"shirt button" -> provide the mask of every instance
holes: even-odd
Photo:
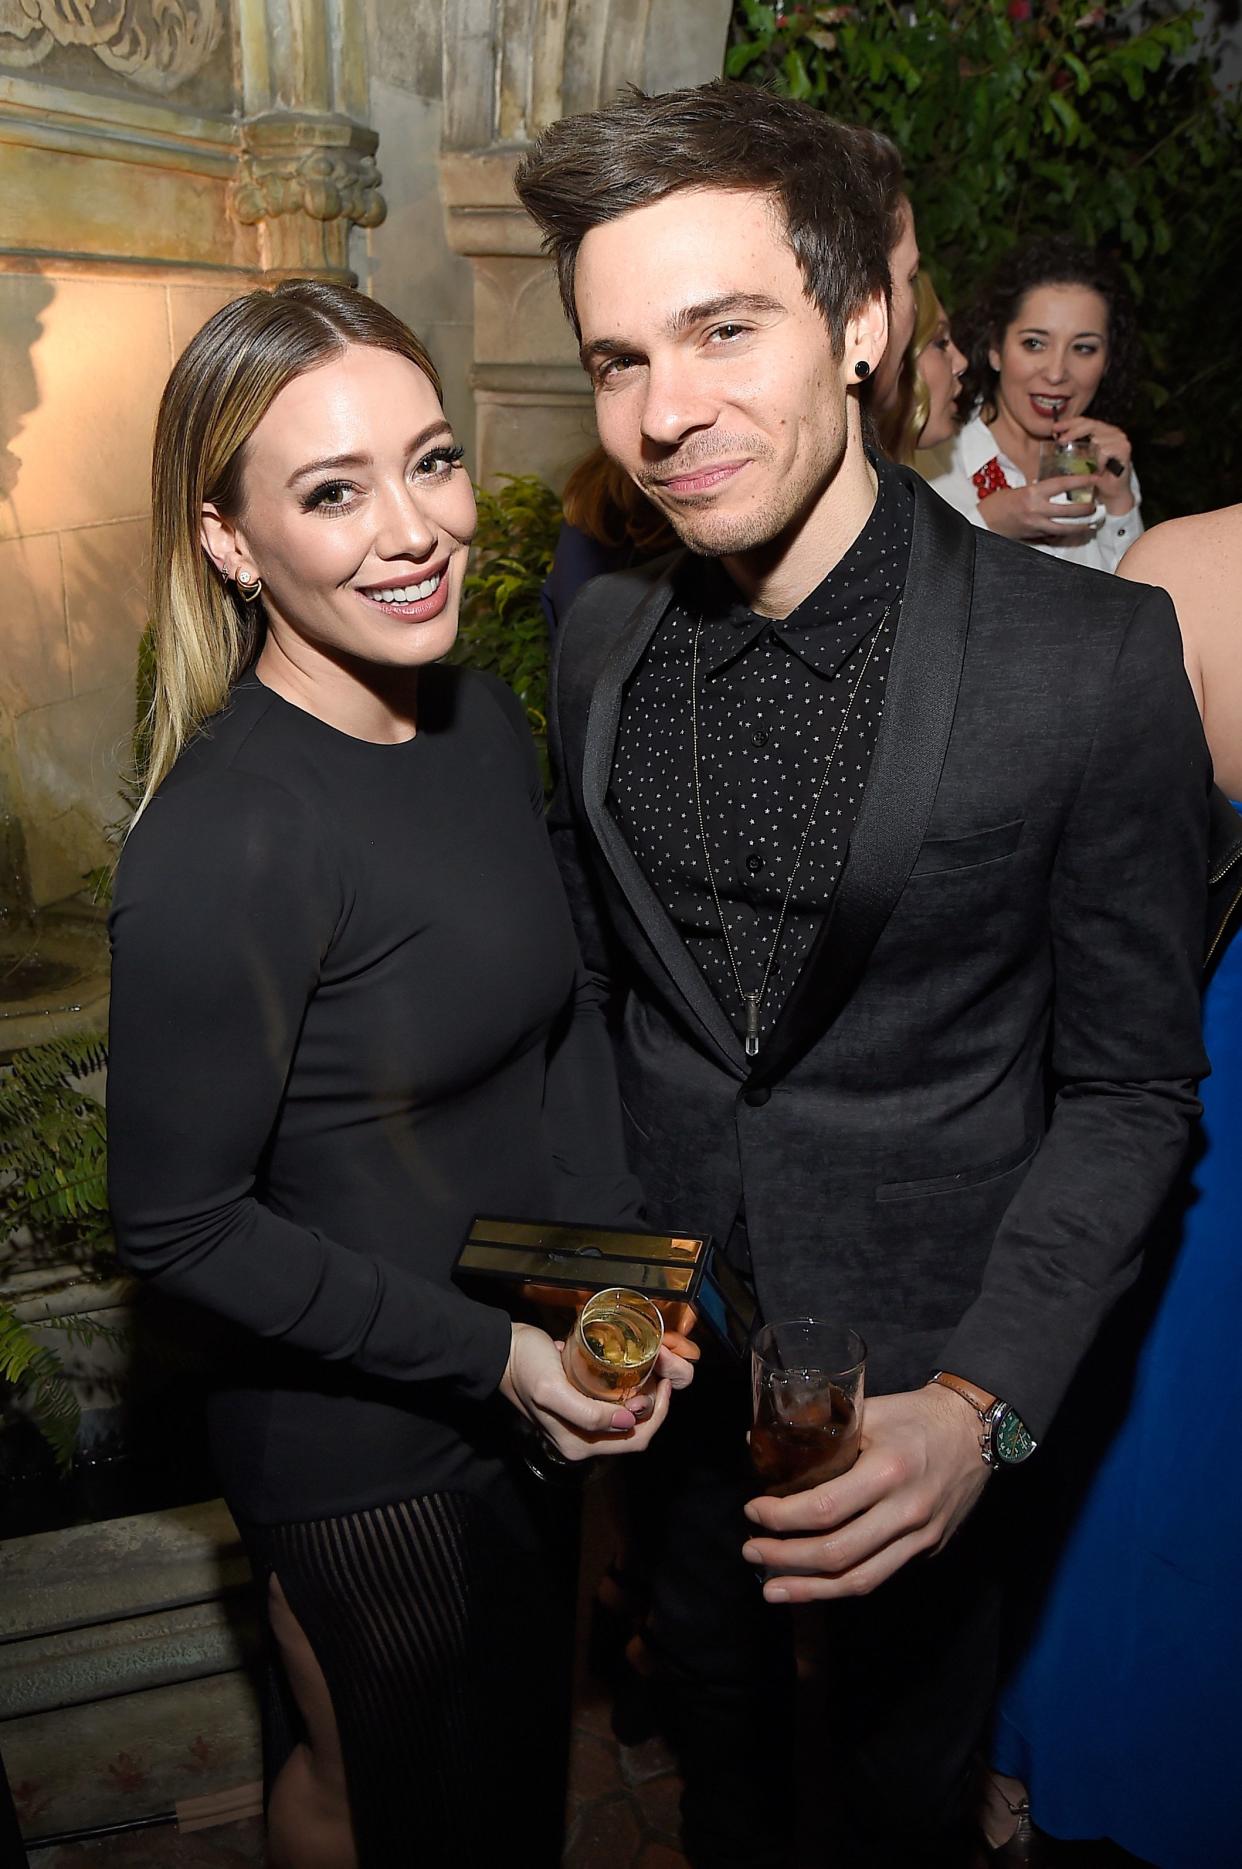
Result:
[[[760,1086],[745,1090],[742,1095],[746,1104],[751,1107],[763,1107],[770,1100],[771,1090],[767,1087]]]
[[[768,743],[769,735],[767,731],[761,728],[755,728],[751,734],[751,744],[757,748],[762,748]]]
[[[759,874],[765,868],[765,859],[757,853],[751,853],[746,860],[746,868],[753,875]]]

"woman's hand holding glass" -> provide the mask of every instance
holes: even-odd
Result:
[[[1131,474],[1132,444],[1122,429],[1087,415],[1068,418],[1054,426],[1054,436],[1059,443],[1090,437],[1101,465],[1093,478],[1099,500],[1109,514],[1119,516],[1131,510],[1135,503]]]
[[[1067,522],[1065,496],[1082,493],[1085,478],[1097,489],[1100,477],[1069,474],[1035,480],[1024,485],[998,489],[981,502],[981,510],[988,528],[1004,536],[1030,543],[1072,545],[1084,542],[1092,536],[1097,527],[1093,523],[1073,524]],[[1076,508],[1075,515],[1090,523],[1096,511],[1094,501],[1091,506]]]
[[[588,1396],[571,1382],[564,1368],[564,1346],[533,1325],[517,1322],[512,1325],[510,1354],[500,1389],[509,1401],[544,1434],[562,1458],[573,1463],[598,1456],[643,1451],[657,1433],[667,1414],[672,1390],[687,1387],[692,1379],[695,1347],[670,1332],[659,1350],[648,1387],[628,1398],[625,1406]]]

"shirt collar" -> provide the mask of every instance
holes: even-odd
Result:
[[[839,562],[785,619],[777,621],[757,615],[749,608],[717,560],[689,562],[680,596],[681,606],[694,618],[702,616],[698,666],[707,676],[732,663],[768,630],[813,671],[831,678],[903,593],[913,522],[913,493],[883,460],[872,461],[877,475],[877,497],[865,525]]]
[[[985,423],[977,407],[969,420],[963,425],[959,433],[958,446],[959,457],[966,474],[971,477],[993,460],[998,461],[1011,485],[1025,484],[1020,471],[999,446],[990,427]]]

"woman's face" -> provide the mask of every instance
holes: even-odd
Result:
[[[1024,296],[998,350],[988,352],[992,368],[998,372],[997,409],[1029,437],[1040,440],[1051,437],[1055,425],[1087,411],[1108,365],[1108,307],[1100,294],[1082,285],[1057,284],[1035,287]]]
[[[412,360],[388,351],[354,345],[292,381],[278,394],[247,443],[242,474],[243,511],[230,521],[205,508],[202,543],[227,576],[242,570],[261,576],[268,629],[279,639],[337,663],[348,658],[395,669],[420,666],[444,655],[454,642],[462,581],[476,518],[473,492],[433,386]]]
[[[960,379],[966,367],[966,359],[953,342],[947,317],[938,305],[938,320],[930,338],[918,355],[916,367],[928,394],[928,415],[915,444],[920,448],[933,448],[948,440],[957,426],[955,401]]]

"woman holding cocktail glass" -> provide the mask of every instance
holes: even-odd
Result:
[[[508,1426],[533,1423],[568,1461],[646,1446],[689,1366],[662,1350],[653,1393],[609,1403],[572,1386],[551,1337],[457,1291],[450,1273],[474,1213],[626,1223],[636,1217],[605,1028],[583,992],[571,924],[544,832],[542,788],[521,705],[494,677],[447,666],[475,515],[472,488],[443,412],[435,368],[413,333],[371,299],[325,282],[293,281],[237,300],[212,318],[180,357],[163,397],[155,441],[152,570],[156,687],[148,790],[119,865],[115,896],[109,1104],[111,1199],[124,1262],[224,1322],[228,1335],[209,1414],[214,1459],[260,1587],[269,1651],[265,1720],[270,1859],[276,1869],[389,1869],[400,1863],[482,1865],[503,1852],[550,1864],[559,1859],[572,1555],[567,1508],[527,1475]]]
[[[917,464],[935,490],[974,523],[1072,562],[1111,572],[1142,530],[1140,494],[1124,422],[1133,381],[1136,337],[1132,301],[1111,265],[1095,253],[1057,237],[1022,245],[1006,256],[981,300],[957,319],[968,361],[961,393],[964,424],[952,442],[920,458]]]

